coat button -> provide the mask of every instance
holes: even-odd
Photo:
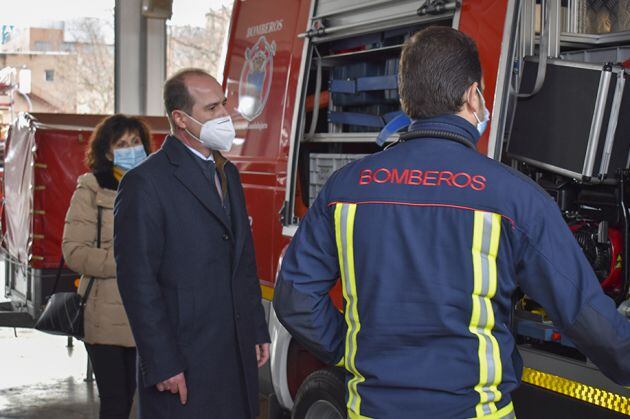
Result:
[[[226,233],[224,233],[223,237],[222,235],[223,239],[223,240],[228,241],[229,239],[229,235]]]
[[[240,320],[240,314],[238,313],[236,313],[236,316],[235,316],[237,320]]]

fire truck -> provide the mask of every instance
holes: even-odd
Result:
[[[484,74],[484,96],[492,115],[490,128],[478,145],[479,151],[524,173],[552,195],[592,265],[602,287],[627,316],[630,279],[627,263],[629,250],[630,160],[630,85],[626,83],[630,70],[630,0],[235,0],[233,11],[223,83],[238,136],[229,157],[240,170],[254,237],[263,302],[272,340],[270,362],[260,372],[261,393],[269,397],[269,417],[280,417],[290,411],[295,418],[345,418],[344,370],[323,364],[298,343],[280,324],[272,308],[275,278],[285,250],[314,198],[333,171],[396,140],[409,120],[400,110],[397,75],[401,46],[415,32],[431,25],[452,26],[470,35],[477,42]],[[22,115],[14,124],[7,146],[5,177],[4,246],[6,256],[6,294],[11,297],[11,312],[26,324],[38,316],[58,266],[63,219],[76,178],[83,171],[82,154],[95,118],[63,115]],[[521,387],[513,396],[517,416],[525,418],[630,416],[629,391],[608,380],[554,325],[542,308],[525,294],[515,295],[511,326],[525,364]],[[164,138],[165,120],[151,120],[157,142]],[[340,310],[344,307],[339,287],[330,293]],[[64,270],[64,287],[72,288],[75,274]]]

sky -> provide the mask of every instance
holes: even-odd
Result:
[[[12,25],[20,27],[36,26],[48,21],[65,21],[84,17],[109,18],[113,17],[114,0],[0,0],[0,25]],[[205,21],[204,15],[210,8],[218,8],[224,5],[231,6],[234,0],[173,0],[173,17],[170,23],[177,25],[203,26]]]

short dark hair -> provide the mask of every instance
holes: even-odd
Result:
[[[448,27],[430,27],[415,34],[407,41],[402,50],[399,74],[399,87],[402,109],[411,119],[420,119],[459,112],[464,104],[464,95],[468,87],[475,82],[480,83],[482,74],[480,61],[477,48],[474,41],[464,33]]]
[[[95,128],[90,138],[88,150],[86,156],[86,165],[91,169],[93,173],[101,173],[111,171],[113,167],[113,162],[107,156],[113,143],[128,132],[136,132],[141,140],[147,155],[152,152],[152,146],[150,130],[146,123],[137,117],[128,116],[121,114],[116,114],[102,120]]]
[[[202,69],[196,68],[188,68],[179,71],[166,80],[163,90],[163,94],[164,104],[168,119],[171,121],[171,115],[173,110],[181,110],[189,114],[192,112],[194,101],[189,92],[185,82],[187,77],[191,75],[203,75],[211,77],[209,73]]]

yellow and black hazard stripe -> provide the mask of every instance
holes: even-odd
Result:
[[[501,230],[501,215],[482,211],[474,211],[473,239],[472,248],[473,275],[474,281],[472,299],[472,313],[469,328],[470,332],[478,338],[479,381],[474,390],[479,394],[479,401],[475,408],[477,417],[484,417],[497,415],[499,411],[496,404],[502,399],[502,395],[498,388],[502,378],[502,368],[499,345],[492,333],[495,325],[495,318],[491,299],[496,295],[498,282],[496,257],[498,252]]]
[[[345,302],[344,316],[347,324],[347,333],[345,341],[344,366],[353,376],[347,383],[348,397],[347,405],[349,418],[364,418],[360,413],[361,405],[361,397],[358,391],[358,387],[365,379],[357,368],[355,362],[358,350],[357,339],[361,326],[358,309],[358,298],[355,273],[354,258],[354,221],[357,208],[357,204],[338,203],[335,207],[334,217],[335,221],[335,233],[342,283],[342,289]]]
[[[630,415],[630,398],[568,379],[562,377],[528,368],[525,368],[523,372],[522,381],[526,383],[546,389],[588,403],[623,414]]]

